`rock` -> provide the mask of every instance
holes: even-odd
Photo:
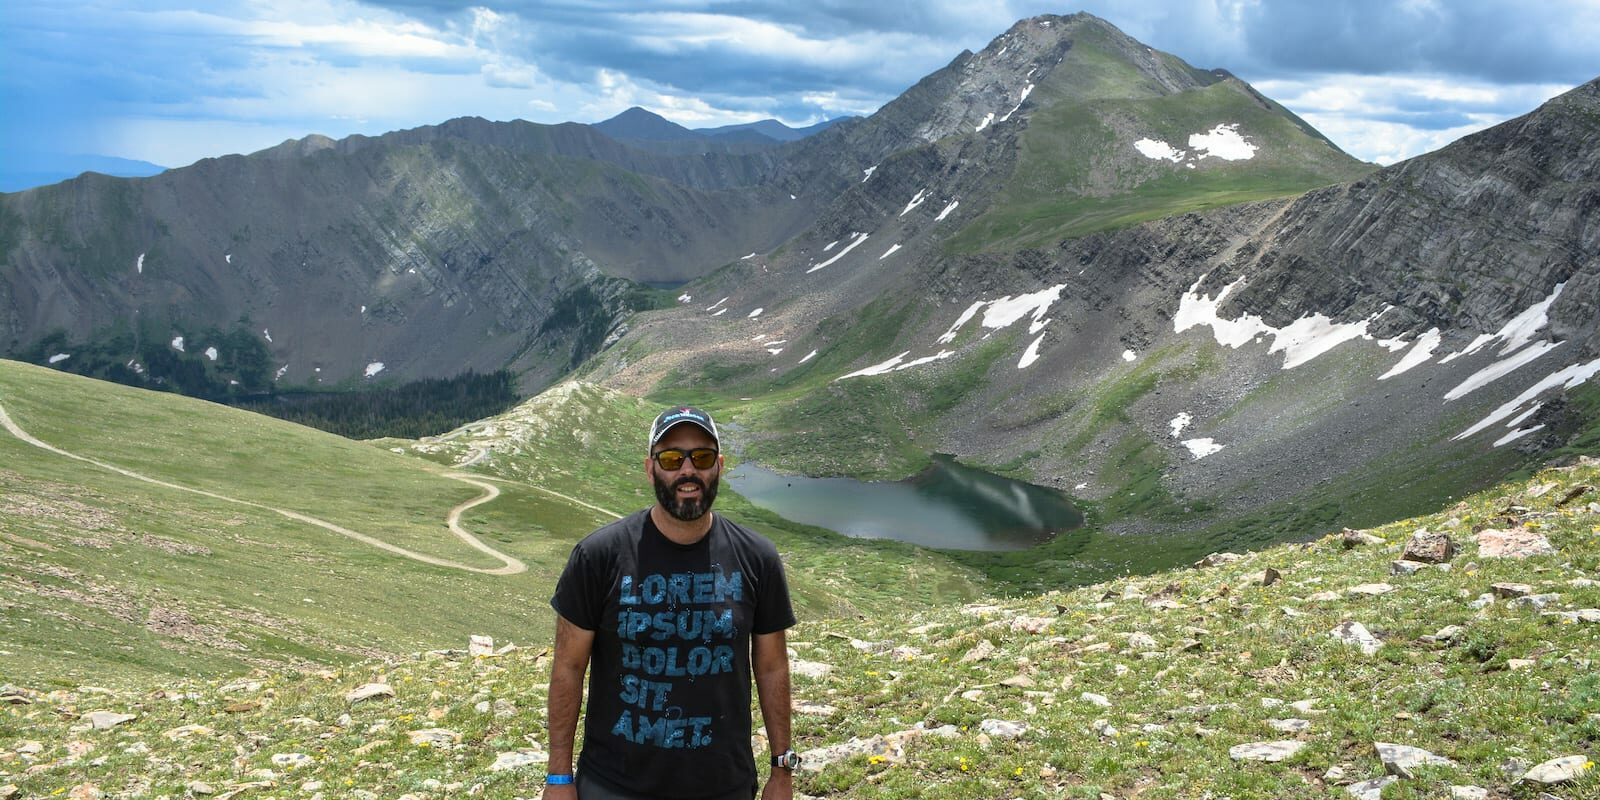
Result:
[[[1284,733],[1301,733],[1309,729],[1311,724],[1309,720],[1297,718],[1288,718],[1286,719],[1274,719],[1268,720],[1269,726],[1278,731]]]
[[[1589,759],[1583,755],[1570,755],[1546,761],[1534,767],[1521,777],[1521,781],[1551,785],[1563,783],[1574,780],[1591,768]]]
[[[985,719],[980,722],[979,728],[982,733],[998,738],[1014,739],[1019,738],[1027,732],[1028,727],[1024,722],[995,719]]]
[[[1305,746],[1306,742],[1296,741],[1276,741],[1274,742],[1260,742],[1237,745],[1229,749],[1229,757],[1237,761],[1254,761],[1275,762],[1282,761],[1291,757]]]
[[[354,689],[345,695],[346,702],[355,703],[377,698],[391,698],[395,696],[393,688],[386,683],[368,683]]]
[[[977,642],[979,643],[961,657],[960,663],[972,663],[988,659],[992,656],[996,649],[994,645],[988,639],[984,639]]]
[[[0,787],[0,800],[9,800],[19,795],[20,789],[14,784],[6,784]]]
[[[1345,621],[1336,626],[1331,632],[1332,636],[1344,643],[1358,646],[1365,655],[1374,655],[1382,646],[1382,642],[1375,637],[1362,623],[1354,621]]]
[[[1421,766],[1456,766],[1455,762],[1420,748],[1406,745],[1381,742],[1373,742],[1378,756],[1388,773],[1406,778],[1415,778],[1414,770]]]
[[[791,673],[799,676],[818,680],[826,678],[830,674],[832,669],[831,665],[824,663],[796,659],[791,662],[790,669]]]
[[[1032,688],[1036,683],[1029,677],[1025,675],[1017,675],[1000,681],[1000,685],[1012,688]]]
[[[301,753],[279,753],[271,756],[271,762],[276,766],[291,769],[295,769],[309,766],[315,762],[314,757]]]
[[[92,783],[85,782],[74,786],[67,794],[68,800],[98,800],[104,795],[98,786]]]
[[[252,694],[260,692],[263,685],[261,681],[249,680],[240,680],[229,683],[217,689],[220,693],[227,694],[247,693]]]
[[[449,749],[461,741],[461,734],[447,729],[439,728],[430,728],[410,731],[407,734],[411,744],[419,746],[429,746],[444,749]]]
[[[1556,551],[1543,534],[1520,527],[1508,530],[1486,529],[1476,534],[1480,557],[1489,558],[1524,558],[1532,556],[1556,554]]]
[[[1205,568],[1219,566],[1234,563],[1242,560],[1245,556],[1235,553],[1219,552],[1208,555],[1195,563],[1195,567]]]
[[[1323,774],[1323,780],[1329,783],[1336,783],[1341,782],[1345,779],[1346,772],[1345,768],[1339,765],[1332,765]]]
[[[469,638],[468,657],[486,657],[494,655],[494,641],[492,637],[483,635],[471,635]]]
[[[1391,574],[1400,575],[1412,575],[1426,568],[1428,565],[1422,562],[1402,559],[1392,562],[1390,570]]]
[[[1048,631],[1052,620],[1046,617],[1024,617],[1014,618],[1009,625],[1010,629],[1015,632],[1023,632],[1031,634],[1041,634]]]
[[[15,752],[22,755],[35,755],[43,751],[43,746],[42,742],[35,740],[25,741],[16,747]]]
[[[209,736],[213,733],[212,729],[203,725],[195,724],[190,724],[167,730],[163,734],[165,737],[175,741],[197,736]]]
[[[314,793],[320,791],[324,786],[324,781],[311,780],[303,783],[300,788],[302,792],[309,793]]]
[[[1594,487],[1586,484],[1580,484],[1570,489],[1556,504],[1558,508],[1563,507],[1573,502],[1586,493],[1593,491]]]
[[[1507,669],[1511,671],[1516,671],[1530,668],[1536,665],[1536,661],[1529,659],[1508,659],[1507,664]]]
[[[1523,776],[1529,770],[1529,763],[1524,759],[1516,757],[1509,757],[1504,760],[1500,766],[1501,772],[1510,779],[1515,780]]]
[[[922,722],[908,730],[862,738],[858,737],[842,743],[803,752],[801,769],[807,771],[819,771],[831,764],[858,755],[879,756],[889,763],[898,763],[904,760],[906,743],[924,735],[934,735],[944,737],[952,737],[960,735],[954,725],[946,725],[929,731]]]
[[[806,701],[802,701],[794,704],[793,709],[794,713],[798,714],[827,717],[838,713],[838,709],[831,705]]]
[[[1364,545],[1378,545],[1385,544],[1386,540],[1364,531],[1358,531],[1346,528],[1341,535],[1341,540],[1344,547],[1348,549]]]
[[[972,702],[979,702],[986,693],[980,689],[973,689],[962,692],[961,697],[965,700]]]
[[[1158,649],[1158,644],[1152,636],[1143,632],[1135,632],[1129,636],[1128,643],[1128,649],[1135,652],[1139,652],[1150,651]]]
[[[1407,541],[1401,558],[1412,561],[1435,564],[1448,562],[1455,556],[1457,549],[1454,541],[1450,536],[1442,532],[1436,532],[1420,529]]]
[[[83,715],[91,724],[95,730],[106,730],[131,721],[137,719],[137,715],[120,713],[102,710]]]
[[[1386,583],[1370,583],[1368,584],[1362,584],[1350,587],[1344,591],[1348,595],[1379,596],[1394,591],[1395,587]]]
[[[1281,581],[1282,575],[1280,571],[1274,568],[1269,567],[1251,577],[1251,582],[1267,588]]]
[[[1340,593],[1332,591],[1322,591],[1310,595],[1305,599],[1309,602],[1327,602],[1338,601],[1343,597]]]
[[[548,755],[540,751],[525,748],[512,751],[498,753],[494,762],[490,765],[489,770],[495,772],[516,769],[541,764],[548,763]]]
[[[1451,800],[1488,800],[1490,795],[1487,789],[1471,785],[1451,785]]]
[[[1475,610],[1480,610],[1494,604],[1496,599],[1494,595],[1489,593],[1478,595],[1480,596],[1468,604],[1469,607]]]
[[[1600,623],[1600,609],[1589,608],[1572,611],[1546,612],[1541,616],[1558,618],[1568,622]]]
[[[196,780],[191,782],[186,785],[186,790],[191,794],[199,796],[206,796],[215,794],[215,789],[210,785],[201,781]]]
[[[1467,630],[1463,627],[1458,625],[1450,625],[1440,629],[1433,635],[1418,637],[1424,641],[1435,642],[1447,644],[1459,638]]]
[[[1527,584],[1503,582],[1492,584],[1490,588],[1495,597],[1508,599],[1527,596],[1533,593],[1533,587]]]
[[[1108,698],[1103,695],[1089,692],[1083,692],[1079,697],[1084,701],[1100,707],[1107,708],[1111,707],[1112,703]]]
[[[1511,604],[1518,607],[1528,607],[1536,609],[1542,609],[1547,606],[1560,600],[1561,595],[1556,593],[1543,593],[1514,598]]]
[[[1400,779],[1392,775],[1387,775],[1382,777],[1354,783],[1346,787],[1346,793],[1359,800],[1381,800],[1383,788]]]

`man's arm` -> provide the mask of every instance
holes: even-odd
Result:
[[[752,659],[756,686],[770,750],[775,755],[791,749],[791,689],[789,665],[785,632],[781,630],[770,634],[753,634],[752,639]],[[762,795],[763,800],[775,800],[792,797],[793,788],[791,771],[783,768],[773,768]]]
[[[557,613],[555,646],[547,702],[547,718],[549,745],[548,774],[572,774],[574,741],[585,676],[594,640],[594,632],[582,629]],[[576,798],[576,792],[572,785],[546,787],[544,798]]]

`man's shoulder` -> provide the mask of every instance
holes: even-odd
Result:
[[[716,514],[715,523],[721,525],[729,539],[743,546],[751,548],[775,557],[779,554],[776,545],[764,535],[752,529],[738,523],[723,514]]]
[[[593,531],[577,543],[576,548],[587,553],[606,551],[637,542],[644,529],[644,521],[648,513],[648,508],[641,511],[621,517]]]

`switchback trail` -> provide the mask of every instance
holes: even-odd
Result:
[[[272,512],[290,519],[319,527],[386,551],[427,564],[489,575],[512,575],[527,571],[524,562],[494,549],[460,527],[460,516],[466,510],[494,499],[501,493],[494,485],[459,474],[449,473],[444,476],[471,484],[485,490],[483,495],[455,506],[447,513],[447,524],[450,531],[468,545],[502,562],[502,566],[494,568],[475,567],[411,551],[381,540],[305,514],[168,482],[63,450],[33,437],[14,422],[0,404],[0,423],[11,435],[28,444],[58,455],[93,465],[137,480],[226,502]]]

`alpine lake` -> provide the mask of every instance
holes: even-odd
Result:
[[[865,482],[847,478],[815,478],[777,473],[750,462],[740,462],[723,478],[733,489],[754,504],[794,521],[825,528],[850,537],[897,540],[936,549],[979,551],[1008,551],[1028,549],[1084,524],[1082,514],[1061,491],[1013,480],[962,465],[948,455],[934,455],[931,465],[918,475],[899,481]]]

